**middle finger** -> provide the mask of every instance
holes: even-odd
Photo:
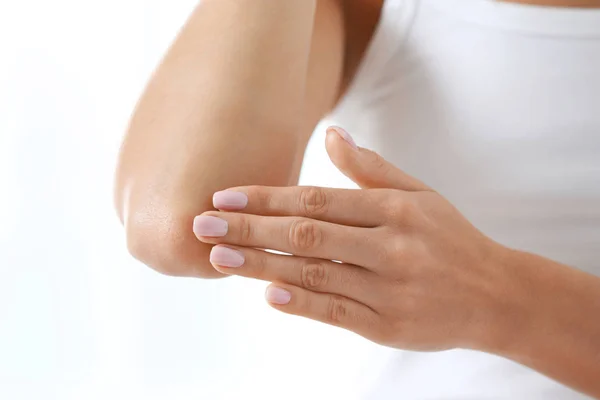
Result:
[[[377,254],[382,254],[377,250],[381,241],[377,240],[377,228],[368,228],[344,226],[317,220],[295,217],[269,217],[246,214],[215,212],[207,212],[195,218],[194,223],[194,232],[200,241],[213,244],[231,244],[241,246],[275,250],[299,256],[317,258],[340,261],[372,269],[378,266]]]

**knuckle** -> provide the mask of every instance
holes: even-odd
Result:
[[[396,215],[398,208],[399,203],[398,196],[395,192],[394,194],[385,194],[382,199],[381,201],[381,205],[384,210],[386,214],[392,217]]]
[[[246,189],[246,193],[249,198],[258,199],[262,198],[263,194],[261,193],[261,189],[259,186],[253,185],[252,186],[248,186]]]
[[[268,256],[266,252],[261,252],[255,258],[252,263],[252,267],[247,269],[250,273],[252,277],[261,280],[268,280],[269,278],[268,260]]]
[[[241,215],[239,217],[239,230],[240,240],[242,243],[246,243],[250,242],[253,236],[253,229],[249,219],[249,218],[246,217]]]
[[[307,216],[323,214],[327,211],[328,201],[327,196],[325,192],[322,188],[312,187],[301,189],[299,199],[300,204],[299,205],[301,212],[304,212]]]
[[[389,255],[390,259],[394,260],[396,262],[407,259],[408,250],[407,246],[406,239],[399,237],[394,237],[388,241],[387,247],[387,251]]]
[[[408,203],[405,198],[404,198],[400,196],[396,196],[392,201],[392,202],[391,206],[394,214],[398,217],[403,217],[407,214],[409,207]]]
[[[411,220],[414,216],[416,209],[414,202],[407,196],[403,196],[395,195],[388,205],[390,214],[394,220],[404,223]]]
[[[397,236],[393,234],[389,234],[387,238],[385,239],[376,247],[375,252],[377,262],[383,266],[400,264],[404,265],[408,257],[409,250],[407,247],[406,239]]]
[[[323,263],[307,263],[302,266],[301,275],[301,282],[302,286],[308,289],[316,289],[325,287],[327,284],[329,276],[328,275],[328,270]]]
[[[259,209],[269,209],[271,205],[271,196],[269,192],[263,187],[254,185],[247,188],[247,196],[261,208]]]
[[[331,324],[338,325],[342,323],[347,319],[348,311],[347,300],[339,296],[332,295],[329,299],[326,316],[327,322]]]
[[[319,246],[322,242],[323,238],[323,234],[315,222],[307,220],[299,219],[294,221],[291,225],[289,233],[289,241],[292,249],[302,251],[310,250]]]

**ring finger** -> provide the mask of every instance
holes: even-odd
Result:
[[[243,276],[271,282],[281,282],[317,292],[335,294],[351,298],[366,305],[373,305],[373,295],[378,292],[375,274],[362,268],[347,264],[343,264],[325,260],[275,254],[255,249],[219,245],[212,248],[210,258],[211,262],[216,269],[225,274]]]

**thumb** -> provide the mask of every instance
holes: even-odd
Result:
[[[330,158],[336,167],[345,175],[359,185],[362,189],[385,188],[389,188],[407,191],[433,191],[427,185],[403,172],[378,154],[372,151],[357,146],[349,133],[338,127],[331,127],[327,129],[326,148]]]

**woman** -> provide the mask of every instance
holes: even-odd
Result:
[[[402,398],[408,393],[420,393],[420,398],[580,399],[600,395],[600,112],[600,0],[558,0],[468,1],[426,0],[205,0],[198,6],[151,81],[136,110],[123,145],[117,177],[116,202],[132,254],[162,274],[214,278],[233,274],[272,281],[266,299],[278,310],[345,327],[381,344],[402,350],[454,350],[435,353],[400,352],[372,398]],[[326,145],[333,163],[363,189],[343,190],[295,187],[305,147],[318,121],[328,114],[342,128],[330,128]],[[351,132],[380,154],[358,147],[347,131]],[[284,257],[255,249],[276,249],[294,255]]]

